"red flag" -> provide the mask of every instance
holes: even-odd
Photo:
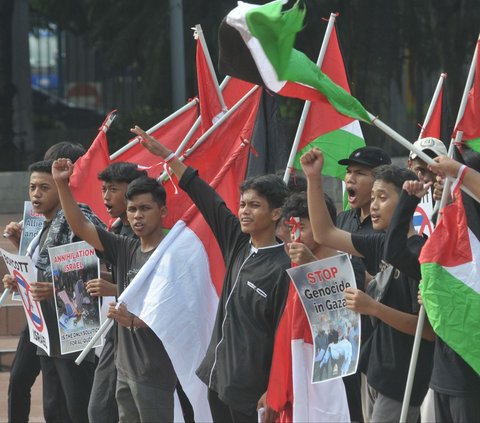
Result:
[[[465,111],[461,120],[456,127],[454,132],[459,131],[463,131],[462,140],[475,140],[480,138],[480,54],[477,52],[474,80],[469,93]],[[477,47],[476,51],[479,52],[480,46],[480,39],[477,43]]]
[[[110,219],[103,202],[103,198],[101,190],[102,182],[98,180],[98,174],[106,168],[110,163],[110,159],[106,134],[108,128],[114,117],[114,111],[109,114],[100,128],[97,136],[86,153],[75,162],[73,172],[69,184],[76,202],[88,204],[92,210],[104,223],[108,223]]]
[[[442,87],[429,120],[421,129],[419,138],[434,137],[432,138],[441,139],[441,123],[442,115],[443,93],[443,84]]]
[[[173,114],[169,117],[165,119],[165,123],[160,122],[152,132],[149,131],[153,137],[162,141],[163,144],[173,151],[175,151],[180,143],[185,137],[188,132],[195,122],[198,116],[198,111],[194,104],[190,107],[184,107],[185,110],[177,112],[177,115]],[[131,162],[143,166],[148,167],[157,165],[160,159],[149,152],[134,138],[135,144],[121,153],[113,158],[111,162]],[[162,167],[153,167],[154,171],[149,171],[149,175],[153,177],[158,177],[162,171]]]
[[[245,177],[248,155],[248,145],[252,135],[259,102],[262,90],[258,89],[248,97],[239,108],[188,157],[184,160],[185,164],[198,169],[201,177],[215,188],[225,201],[228,207],[234,212],[238,211],[239,201],[239,184]],[[180,217],[187,222],[204,244],[209,256],[211,273],[217,292],[220,293],[224,272],[224,263],[217,243],[210,229],[196,209],[187,195],[182,190],[175,194],[173,183],[169,180],[165,185],[167,191],[168,213],[164,223],[166,227],[171,227]],[[220,160],[218,158],[224,158],[228,161]]]
[[[219,99],[219,93],[220,91],[216,75],[212,74],[211,70],[209,66],[209,62],[202,45],[201,38],[202,34],[198,32],[197,41],[196,55],[197,77],[198,89],[200,101],[200,109],[202,132],[206,132],[221,115],[225,111],[222,106],[223,99]]]

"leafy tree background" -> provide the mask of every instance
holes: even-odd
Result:
[[[440,72],[448,72],[446,102],[450,112],[445,122],[446,130],[444,140],[447,141],[455,119],[478,33],[478,18],[480,14],[480,2],[476,0],[306,0],[307,16],[305,27],[298,37],[296,46],[315,61],[326,28],[321,18],[328,18],[330,12],[338,12],[337,29],[350,80],[352,93],[373,113],[411,139],[415,139],[419,131],[417,124],[423,121]],[[78,0],[74,2],[59,0],[29,0],[33,23],[47,25],[51,23],[85,38],[86,42],[101,56],[106,68],[135,67],[142,81],[141,106],[127,114],[123,113],[112,128],[109,140],[112,152],[129,138],[128,128],[134,123],[150,127],[172,112],[169,25],[169,2],[165,0]],[[214,63],[217,57],[217,32],[220,21],[237,3],[231,0],[183,0],[187,94],[192,97],[196,94],[195,57],[195,45],[190,28],[197,23],[201,23]],[[11,100],[14,90],[9,72],[9,47],[11,26],[8,22],[14,0],[2,0],[0,9],[0,143],[4,157],[0,161],[0,171],[25,165],[12,159]],[[278,98],[282,115],[290,130],[292,140],[303,102],[291,99]],[[386,138],[378,129],[363,124],[364,134],[368,144],[383,145],[392,155],[405,155],[404,149]],[[94,134],[103,117],[85,122]]]

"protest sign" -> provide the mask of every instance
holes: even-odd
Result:
[[[431,220],[433,212],[433,200],[431,190],[428,190],[426,194],[422,198],[415,211],[413,218],[413,222],[416,232],[420,235],[424,234],[428,236],[432,234],[434,226]]]
[[[25,201],[24,204],[23,223],[23,227],[20,240],[19,251],[19,255],[23,256],[27,254],[27,248],[30,243],[41,230],[45,219],[43,215],[34,212],[31,201]]]
[[[37,280],[36,276],[37,272],[35,267],[30,257],[11,254],[2,249],[0,249],[8,270],[11,275],[16,279],[19,294],[26,315],[30,336],[30,341],[44,350],[48,354],[50,354],[50,346],[47,327],[46,326],[41,308],[40,303],[33,300],[31,296],[30,289],[31,283]]]
[[[55,292],[55,300],[61,349],[61,353],[65,354],[83,350],[100,327],[100,306],[98,298],[90,296],[85,289],[86,282],[99,276],[99,261],[92,246],[83,241],[56,247],[49,248],[50,261]],[[100,346],[102,342],[101,338],[95,346]]]
[[[349,259],[346,253],[292,268],[287,270],[297,290],[309,321],[314,347],[312,383],[323,382],[356,373],[359,353],[360,325],[360,315],[346,308],[346,301],[344,297],[344,290],[349,287],[356,287],[354,273]]]

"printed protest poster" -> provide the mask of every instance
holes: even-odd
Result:
[[[86,282],[99,276],[99,261],[92,246],[83,241],[56,247],[49,248],[50,261],[52,270],[52,275],[55,291],[55,299],[57,314],[61,353],[65,354],[83,350],[88,343],[98,330],[101,324],[100,319],[100,306],[98,297],[93,297],[88,294],[85,287]],[[95,347],[102,345],[102,341],[100,338]]]
[[[19,293],[24,309],[29,327],[30,341],[44,350],[48,354],[50,354],[50,346],[48,332],[41,308],[40,303],[33,300],[31,296],[30,289],[31,283],[37,280],[36,276],[37,272],[35,267],[30,257],[11,254],[2,249],[0,249],[8,270],[11,275],[16,279]]]
[[[27,255],[27,248],[30,243],[37,235],[41,230],[45,219],[43,215],[34,212],[31,201],[24,201],[24,207],[23,220],[22,222],[23,228],[20,240],[19,251],[19,255]]]
[[[428,236],[432,234],[434,226],[431,220],[433,212],[433,199],[432,194],[430,189],[422,198],[415,211],[413,218],[413,222],[416,232],[420,235],[424,234]]]
[[[314,342],[314,353],[312,377],[312,384],[346,376],[356,372],[359,354],[360,327],[360,315],[346,308],[346,301],[344,297],[344,290],[349,287],[356,287],[354,273],[347,253],[292,268],[287,270],[298,292],[308,318]]]

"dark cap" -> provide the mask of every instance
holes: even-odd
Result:
[[[382,149],[377,147],[371,146],[366,146],[355,150],[350,154],[349,158],[343,159],[338,161],[339,165],[343,165],[358,164],[366,166],[373,168],[382,165],[386,165],[391,164],[391,160],[388,154]]]

